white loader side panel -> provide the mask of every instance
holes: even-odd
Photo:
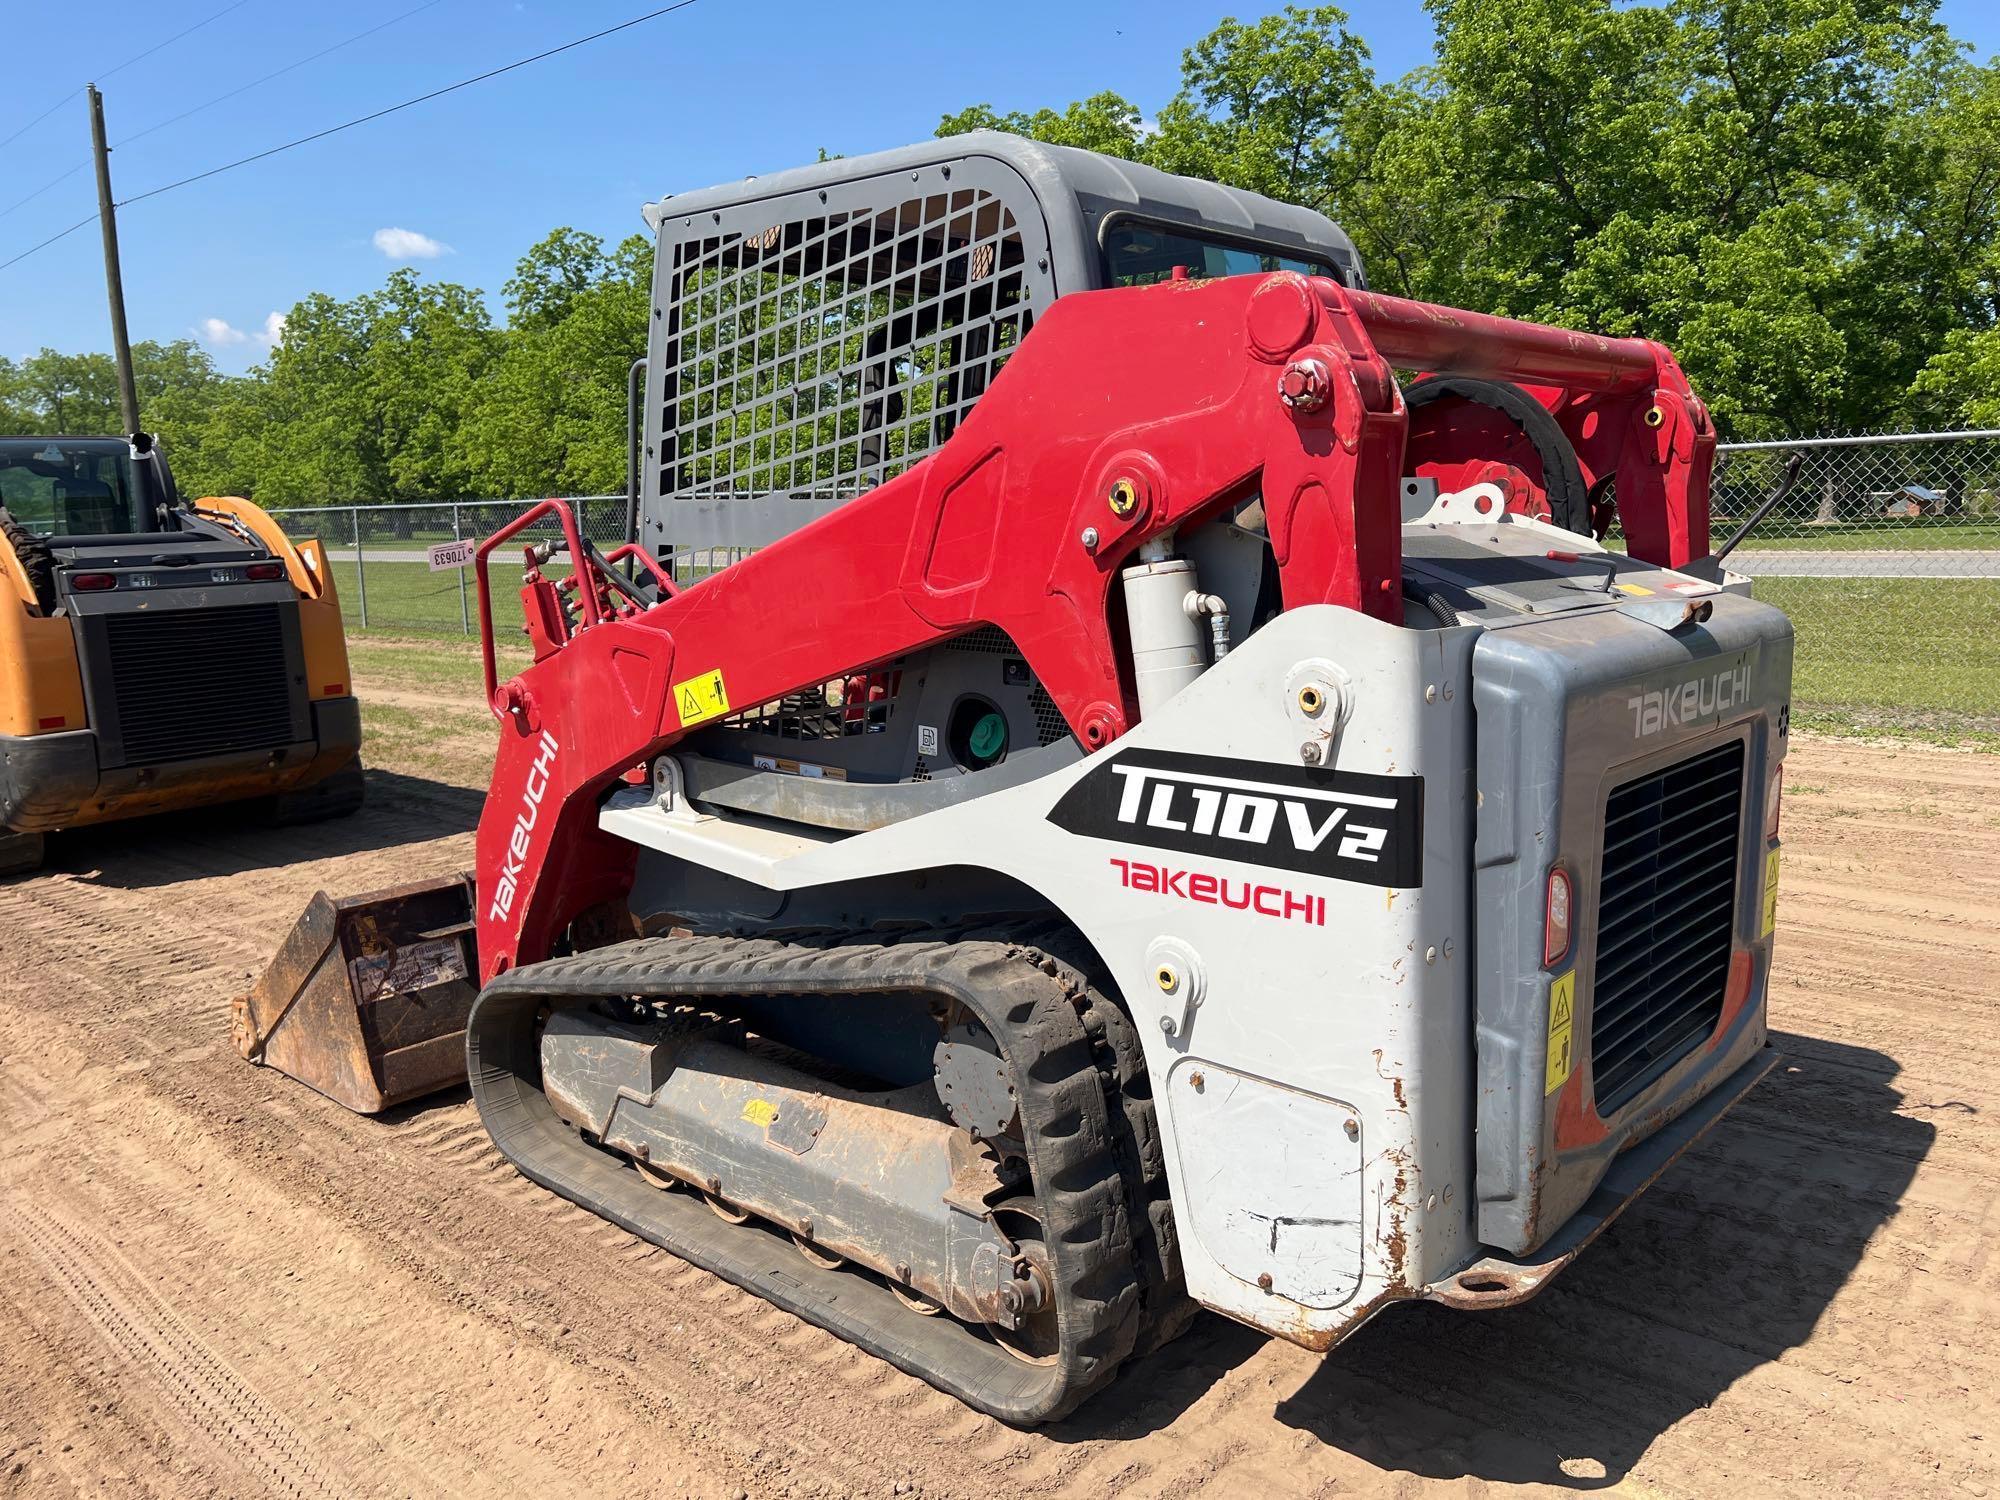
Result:
[[[1310,1310],[1336,1309],[1351,1302],[1364,1274],[1364,1173],[1358,1114],[1346,1105],[1269,1083],[1196,1058],[1178,1062],[1168,1090],[1186,1195],[1180,1222],[1200,1237],[1208,1259],[1234,1276]]]
[[[606,831],[779,891],[954,864],[992,867],[1036,889],[1080,928],[1108,964],[1141,1032],[1155,1088],[1189,1290],[1204,1305],[1300,1342],[1325,1347],[1349,1323],[1475,1260],[1470,1103],[1471,645],[1477,629],[1416,632],[1326,605],[1292,610],[1269,623],[1113,746],[1037,781],[865,834],[834,840],[774,833],[691,811],[621,798],[601,815]]]

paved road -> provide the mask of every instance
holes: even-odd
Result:
[[[1953,578],[2000,579],[2000,550],[1888,550],[1754,549],[1745,547],[1730,555],[1729,567],[1752,576],[1842,578],[1948,579]]]

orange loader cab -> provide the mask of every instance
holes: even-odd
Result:
[[[277,821],[303,821],[352,813],[362,802],[359,710],[353,693],[337,595],[325,551],[317,540],[295,544],[253,503],[233,496],[181,501],[162,452],[148,434],[130,437],[0,437],[0,876],[39,867],[47,833],[151,813],[259,798]]]

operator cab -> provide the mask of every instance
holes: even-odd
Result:
[[[1353,242],[1327,217],[1312,210],[1129,162],[994,132],[977,132],[874,155],[846,158],[660,200],[644,210],[658,237],[653,290],[656,334],[644,384],[643,461],[633,501],[634,537],[689,581],[776,540],[894,477],[947,440],[1057,297],[1076,291],[1285,270],[1366,286]],[[724,720],[685,758],[698,798],[768,815],[793,806],[792,777],[816,781],[812,820],[849,830],[879,826],[978,789],[1035,777],[1080,753],[1069,727],[1005,633],[987,626],[911,659],[799,693]],[[1182,539],[1215,592],[1239,602],[1237,630],[1246,633],[1277,610],[1276,576],[1254,502]]]
[[[637,537],[653,550],[672,549],[682,573],[700,573],[781,536],[893,477],[946,440],[1056,297],[1072,292],[1197,277],[1293,269],[1365,288],[1363,268],[1350,238],[1323,213],[1079,150],[984,130],[872,155],[835,160],[663,199],[643,210],[658,239],[652,300],[660,331],[646,375]]]
[[[0,503],[31,536],[68,538],[157,530],[161,506],[175,504],[170,475],[148,437],[144,456],[135,442],[105,437],[0,437]]]
[[[285,564],[235,517],[182,502],[163,451],[149,433],[129,437],[0,437],[0,501],[27,553],[41,611],[78,613],[82,596],[131,596],[146,590],[149,598],[188,600],[184,588],[282,581]]]

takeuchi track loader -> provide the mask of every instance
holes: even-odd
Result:
[[[361,804],[360,727],[333,578],[319,542],[292,543],[261,509],[238,497],[180,499],[163,453],[146,433],[130,437],[0,437],[0,876],[39,866],[46,833],[144,814],[259,798],[278,822],[306,821],[351,812]]]
[[[502,681],[486,634],[498,752],[472,878],[339,902],[320,898],[238,1015],[244,1050],[362,1109],[451,1081],[460,1056],[495,1144],[536,1182],[1013,1423],[1058,1417],[1205,1307],[1317,1350],[1401,1300],[1493,1309],[1532,1297],[1763,1074],[1792,630],[1709,554],[1710,419],[1666,349],[1373,295],[1348,239],[1316,213],[1084,153],[977,134],[767,177],[650,205],[658,256],[631,542],[601,556],[553,500],[489,538],[475,560],[485,609],[492,558],[535,526],[559,526],[572,573],[545,532],[520,544],[532,666]]]

